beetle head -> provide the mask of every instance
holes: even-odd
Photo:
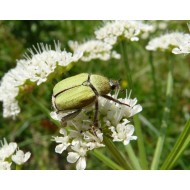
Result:
[[[121,88],[120,87],[119,81],[117,80],[109,80],[110,86],[112,91],[113,90]]]

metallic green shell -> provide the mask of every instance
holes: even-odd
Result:
[[[82,109],[82,108],[87,106],[95,101],[96,97],[96,96],[92,88],[89,86],[81,85],[88,80],[89,73],[82,73],[82,74],[76,75],[65,79],[56,84],[53,90],[54,104],[53,104],[59,111],[70,110]],[[111,90],[110,84],[108,79],[105,77],[98,75],[91,75],[90,78],[90,83],[92,84],[99,94],[99,95],[103,95],[108,94]]]
[[[65,79],[56,84],[53,90],[53,96],[56,96],[56,94],[63,92],[66,90],[68,90],[70,88],[80,85],[84,82],[87,81],[88,77],[88,74],[86,73],[81,73],[83,74],[79,74]]]
[[[87,86],[77,86],[79,87],[75,87],[64,92],[59,94],[55,99],[55,105],[56,107],[59,111],[68,110],[82,109],[84,107],[89,105],[94,102],[96,98],[95,94],[91,88]]]

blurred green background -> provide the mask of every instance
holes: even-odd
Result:
[[[151,54],[145,48],[149,40],[159,35],[174,31],[189,32],[187,25],[187,21],[168,21],[166,29],[158,29],[145,40],[141,39],[137,42],[128,42],[127,49],[128,58],[132,73],[132,77],[134,86],[132,90],[132,98],[136,97],[143,108],[141,115],[143,117],[142,126],[146,150],[150,162],[152,160],[157,138],[154,130],[159,130],[163,109],[165,102],[165,93],[168,63],[169,58],[174,64],[174,90],[172,100],[170,119],[170,124],[167,132],[167,136],[162,156],[163,159],[170,151],[189,116],[190,108],[190,84],[189,80],[190,74],[190,56],[169,54],[162,52],[153,52],[153,56],[155,68],[155,77],[158,82],[158,100],[156,100],[153,91],[153,82],[149,62]],[[68,40],[75,40],[82,43],[87,40],[95,38],[94,31],[103,25],[103,21],[0,21],[0,78],[12,68],[16,67],[16,59],[21,59],[28,48],[41,42],[53,45],[53,41],[59,41],[63,50],[71,51],[68,46]],[[8,142],[16,141],[21,149],[31,151],[32,155],[31,159],[24,165],[24,169],[75,169],[74,165],[67,163],[66,158],[67,153],[65,152],[61,155],[55,153],[55,143],[51,141],[51,136],[58,136],[58,129],[41,110],[38,105],[34,103],[30,97],[24,96],[20,102],[21,112],[15,120],[2,118],[2,102],[0,102],[0,139],[6,138]],[[48,83],[46,83],[34,88],[31,93],[37,97],[40,102],[51,111],[51,97],[53,86],[62,79],[82,72],[98,73],[113,79],[121,79],[121,84],[123,88],[127,88],[127,82],[123,65],[122,60],[116,60],[112,59],[108,61],[94,60],[90,62],[78,62],[70,71]],[[109,169],[100,161],[94,156],[89,154],[87,161],[87,169]],[[174,169],[190,169],[190,161],[189,163],[190,149],[185,151],[183,156],[178,162]],[[116,143],[123,154],[127,154],[123,144]],[[113,48],[121,53],[120,45],[118,44]],[[145,121],[146,120],[154,126],[152,130]],[[131,143],[135,151],[137,146],[135,141]],[[105,154],[111,156],[105,149],[101,149]],[[158,23],[162,21],[145,21],[148,22]],[[121,92],[120,96],[124,96]]]

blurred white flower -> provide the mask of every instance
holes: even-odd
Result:
[[[109,44],[113,45],[116,43],[117,43],[118,38],[121,37],[128,39],[131,41],[138,41],[139,39],[139,37],[137,37],[141,34],[149,33],[153,31],[153,29],[154,29],[152,25],[142,23],[141,21],[133,21],[117,20],[119,21],[106,22],[103,27],[95,31],[96,38],[99,40],[101,40]]]
[[[137,138],[136,136],[132,136],[134,132],[134,126],[129,124],[128,125],[129,121],[125,119],[123,123],[120,123],[115,127],[112,126],[108,128],[112,131],[113,142],[114,141],[119,141],[117,142],[123,141],[124,146],[125,145],[129,144],[130,140],[136,140]]]
[[[8,163],[10,162],[0,160],[0,170],[10,170],[11,168],[11,164],[13,163]]]
[[[2,79],[0,83],[0,99],[3,103],[3,117],[14,117],[20,113],[20,106],[19,108],[17,97],[22,86],[24,89],[24,84],[28,81],[35,83],[37,85],[39,85],[47,80],[49,75],[54,72],[57,66],[61,66],[65,67],[69,64],[78,60],[82,55],[79,51],[72,54],[65,51],[61,51],[59,42],[55,46],[55,50],[51,50],[51,46],[40,44],[38,44],[38,48],[33,47],[34,51],[31,49],[29,50],[31,55],[32,56],[26,55],[25,56],[26,59],[17,60],[17,66],[6,73]]]
[[[181,39],[181,42],[178,47],[174,48],[172,51],[172,53],[177,54],[189,54],[190,52],[190,35],[187,35],[186,38],[184,38],[183,42]]]
[[[31,153],[29,152],[24,153],[22,150],[18,150],[18,152],[17,150],[15,155],[12,155],[12,161],[16,163],[17,165],[21,165],[25,163],[27,160],[28,162],[29,157],[30,159]]]
[[[100,129],[94,129],[93,123],[94,111],[94,105],[91,105],[85,108],[74,118],[66,122],[66,127],[59,132],[64,136],[62,137],[54,137],[54,141],[60,144],[55,147],[55,152],[60,153],[67,149],[68,153],[67,161],[71,163],[76,163],[76,169],[85,169],[86,165],[86,156],[89,151],[98,148],[104,147],[103,140],[103,135],[109,135],[115,141],[122,141],[126,145],[132,140],[136,140],[136,136],[132,136],[134,131],[133,125],[130,125],[127,119],[142,111],[141,105],[137,104],[137,98],[132,99],[126,94],[126,98],[122,99],[123,98],[117,99],[122,102],[130,105],[131,106],[122,105],[109,100],[102,97],[98,97],[99,107],[99,117],[98,121]],[[57,113],[55,109],[55,111],[51,113],[51,117],[56,120],[61,121],[61,117],[63,113]],[[117,93],[111,97],[117,98],[118,93]],[[106,130],[102,130],[105,128],[106,126]]]
[[[173,32],[175,33],[171,33],[163,35],[159,37],[157,37],[149,41],[148,45],[146,47],[147,50],[151,51],[155,51],[159,50],[163,51],[167,51],[171,52],[175,54],[184,53],[189,53],[190,51],[190,35],[178,32]]]
[[[112,51],[112,47],[110,44],[102,42],[103,41],[95,40],[91,40],[87,41],[82,44],[78,44],[78,42],[74,41],[69,41],[69,43],[68,43],[70,47],[73,51],[74,52],[81,52],[83,53],[83,57],[82,55],[81,60],[87,62],[94,59],[98,59],[106,61],[107,60],[112,59],[110,58],[120,59],[120,53],[119,55],[116,51]]]
[[[1,140],[2,147],[1,145],[0,150],[0,160],[5,160],[5,159],[10,157],[15,151],[17,147],[17,144],[14,142],[12,142],[8,144],[6,140],[4,138],[4,145]]]
[[[7,143],[6,139],[4,139],[3,142],[1,140],[0,155],[0,170],[6,170],[11,169],[11,164],[12,164],[11,160],[17,164],[20,165],[24,163],[30,158],[31,154],[30,152],[25,153],[21,150],[18,149],[17,143],[13,142]],[[14,155],[13,155],[15,152],[16,150],[16,154]]]

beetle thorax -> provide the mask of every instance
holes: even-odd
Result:
[[[91,86],[92,84],[94,88],[95,88],[99,95],[103,95],[107,94],[111,91],[111,87],[109,83],[109,80],[105,77],[98,75],[92,75],[90,76],[90,80]]]

